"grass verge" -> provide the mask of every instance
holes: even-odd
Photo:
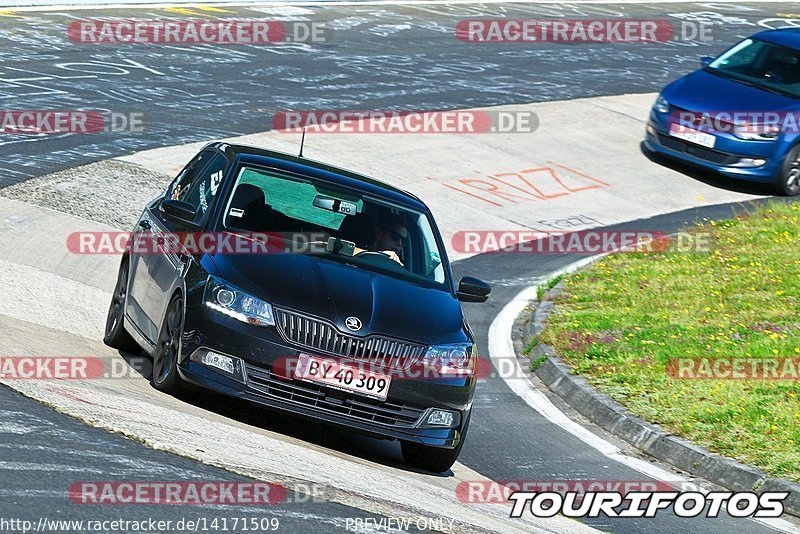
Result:
[[[680,379],[668,372],[668,362],[683,358],[800,358],[800,203],[772,203],[744,217],[708,223],[689,232],[711,232],[712,252],[619,253],[608,257],[565,280],[564,292],[555,300],[556,307],[540,340],[555,346],[575,371],[636,414],[709,449],[763,469],[769,474],[800,481],[800,380],[718,380]]]

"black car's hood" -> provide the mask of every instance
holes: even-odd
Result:
[[[378,273],[309,255],[283,253],[267,255],[241,255],[217,254],[210,257],[220,277],[257,297],[272,303],[276,307],[293,309],[330,320],[343,332],[353,332],[344,325],[347,317],[357,317],[364,325],[355,335],[382,334],[427,344],[466,341],[460,304],[454,296],[446,290],[423,287],[409,282]]]

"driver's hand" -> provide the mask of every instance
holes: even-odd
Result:
[[[404,267],[404,265],[395,251],[391,250],[388,250],[384,251],[379,251],[383,254],[384,254]]]

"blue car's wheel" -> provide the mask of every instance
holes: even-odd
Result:
[[[794,196],[800,193],[800,145],[791,149],[785,158],[775,185],[777,194],[787,196]]]

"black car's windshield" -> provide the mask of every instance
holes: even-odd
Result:
[[[755,39],[745,39],[710,63],[706,68],[710,72],[748,84],[765,90],[800,99],[800,51]]]
[[[279,236],[285,252],[321,254],[325,258],[393,276],[429,284],[444,285],[446,277],[441,254],[428,217],[424,214],[313,181],[289,177],[267,169],[243,166],[239,172],[222,217],[225,230],[240,233],[256,232]]]

